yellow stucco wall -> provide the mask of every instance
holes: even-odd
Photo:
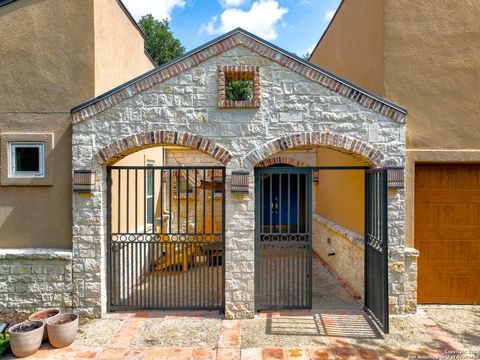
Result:
[[[114,0],[83,0],[79,1],[51,0],[17,0],[0,8],[0,33],[2,37],[0,44],[0,133],[53,133],[54,178],[52,186],[0,186],[0,248],[42,247],[51,248],[70,248],[72,243],[72,216],[71,137],[70,108],[97,95],[101,89],[114,88],[119,82],[141,74],[149,68],[143,49],[143,40],[136,29]],[[111,26],[116,36],[102,35],[102,30]],[[106,53],[107,48],[112,61],[105,60]],[[98,17],[100,10],[109,13]],[[123,24],[125,28],[122,33],[118,28]],[[3,165],[8,159],[0,159]]]
[[[363,236],[364,230],[364,170],[328,170],[319,172],[319,182],[315,184],[316,192],[316,213],[354,232]],[[365,166],[365,164],[349,155],[343,154],[337,151],[323,148],[317,148],[317,166]]]
[[[383,76],[383,48],[384,44],[383,33],[383,0],[348,0],[343,2],[339,11],[322,40],[311,55],[310,62],[326,69],[352,82],[360,85],[367,84],[366,88],[379,95],[383,95],[384,91]]]
[[[155,67],[144,52],[144,42],[141,32],[135,27],[119,5],[116,0],[95,0],[94,16],[95,26],[95,94],[99,95],[129,80],[154,68]]]
[[[369,1],[345,0],[335,20],[311,58],[312,62],[392,101],[408,109],[407,126],[406,191],[406,246],[413,246],[414,162],[448,162],[469,161],[480,162],[480,107],[477,97],[480,90],[480,1],[453,1],[449,0],[431,1],[374,0],[385,9],[375,18],[383,26],[375,28],[375,34],[362,37],[357,34],[363,31],[356,27],[357,19],[370,16]],[[367,78],[354,74],[365,69],[378,61],[378,55],[370,51],[373,42],[383,38],[384,66],[370,71]],[[325,55],[332,43],[342,61]],[[359,51],[351,51],[352,38],[356,40]],[[379,91],[377,76],[382,80],[384,91]]]
[[[144,185],[144,171],[139,169],[136,173],[137,179],[137,187],[135,187],[135,170],[130,170],[128,176],[129,176],[128,191],[129,199],[128,203],[129,207],[128,228],[126,225],[127,221],[126,211],[127,205],[127,170],[121,170],[121,176],[120,206],[121,210],[120,221],[121,227],[120,232],[134,232],[139,228],[144,226],[145,218],[144,196],[145,192]],[[154,166],[160,166],[164,165],[163,147],[152,147],[129,155],[112,165],[115,166],[147,166],[148,162],[152,161]],[[118,196],[119,192],[118,187],[118,171],[112,169],[112,203],[111,208],[116,210],[111,213],[112,229],[113,233],[118,230]],[[160,175],[157,170],[155,180],[157,184],[155,190],[154,199],[158,199]],[[160,215],[159,201],[155,201],[156,204],[155,217]],[[135,196],[137,196],[137,203],[135,203]],[[135,220],[135,212],[137,216]]]

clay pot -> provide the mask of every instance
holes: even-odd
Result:
[[[50,308],[52,309],[47,309],[36,312],[33,314],[29,316],[29,320],[32,321],[42,321],[46,324],[47,319],[57,315],[61,312],[60,310],[55,308]],[[48,339],[47,326],[44,327],[44,332],[43,336],[42,341],[46,341]]]
[[[40,348],[45,324],[41,321],[28,321],[12,326],[9,330],[10,347],[13,353],[16,357],[26,357],[32,355]]]
[[[49,341],[52,347],[56,348],[60,348],[65,347],[71,344],[74,340],[77,333],[79,321],[79,317],[77,314],[69,313],[64,314],[60,314],[48,319],[47,320],[47,329]]]

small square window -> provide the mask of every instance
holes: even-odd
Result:
[[[239,66],[219,66],[218,91],[219,97],[218,106],[222,108],[256,108],[260,107],[260,74],[258,66],[239,65]]]
[[[32,177],[44,177],[45,160],[44,157],[44,142],[12,142],[10,145],[10,168],[9,177],[16,177],[28,178]]]

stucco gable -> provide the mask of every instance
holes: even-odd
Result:
[[[385,116],[401,123],[405,122],[406,110],[320,68],[301,59],[292,54],[269,43],[239,28],[228,33],[172,61],[157,68],[81,105],[74,107],[71,111],[73,125],[97,114],[160,83],[200,64],[237,46],[243,46],[258,54],[291,70],[367,108],[380,113]]]

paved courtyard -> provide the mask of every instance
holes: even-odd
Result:
[[[363,312],[360,303],[349,295],[334,276],[316,259],[314,265],[314,311],[288,311],[259,313],[254,320],[223,320],[223,315],[217,312],[151,311],[110,313],[103,319],[82,321],[76,340],[69,348],[54,350],[46,344],[30,359],[214,359],[218,360],[235,359],[313,359],[331,360],[354,359],[376,359],[439,358],[446,355],[453,359],[480,359],[480,306],[431,306],[421,307],[417,315],[390,317],[390,335],[383,335]]]

